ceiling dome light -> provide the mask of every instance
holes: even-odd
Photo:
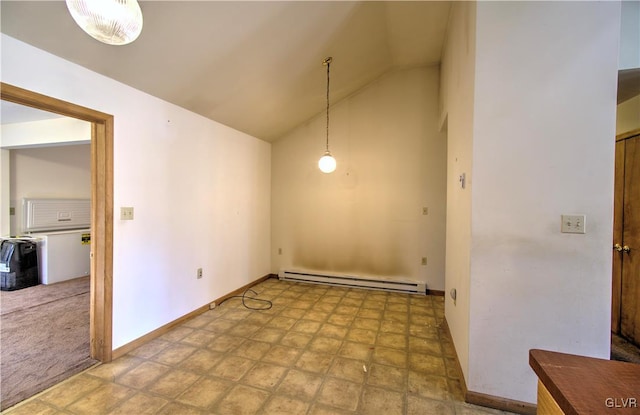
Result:
[[[330,173],[334,171],[335,171],[337,163],[335,159],[328,151],[319,159],[318,163],[319,169],[324,173]]]
[[[142,33],[143,19],[140,7],[136,0],[66,0],[67,7],[75,22],[89,35],[101,42],[112,45],[125,45],[134,41]]]

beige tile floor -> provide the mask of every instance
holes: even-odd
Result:
[[[232,298],[216,308],[190,320],[111,363],[96,366],[7,411],[7,415],[62,414],[215,414],[226,415],[255,414],[274,415],[377,414],[436,415],[505,414],[501,412],[463,403],[451,340],[441,328],[444,312],[443,297],[412,295],[287,282],[270,279],[254,287],[260,298],[272,301],[273,308],[263,311],[245,309],[240,299]],[[248,300],[247,305],[260,307],[264,305]]]

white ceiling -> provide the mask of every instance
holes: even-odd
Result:
[[[5,124],[29,122],[63,117],[61,115],[25,106],[2,100],[0,103],[0,124],[4,125]]]
[[[351,94],[391,70],[439,63],[451,3],[432,1],[376,1],[358,2],[336,1],[140,1],[144,17],[143,32],[136,41],[126,46],[109,46],[92,39],[76,26],[62,1],[3,1],[1,5],[1,32],[170,102],[264,140],[272,141],[321,112],[325,106],[326,68],[321,63],[327,55],[334,58],[331,68],[331,97],[332,103]]]

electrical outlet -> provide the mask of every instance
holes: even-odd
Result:
[[[561,232],[565,233],[585,234],[586,216],[584,215],[562,215],[561,218],[562,222],[561,227]]]
[[[429,213],[429,208],[427,207],[423,207],[422,210],[422,214],[424,215],[428,215]]]
[[[197,271],[197,279],[201,279],[203,276],[203,270],[202,268],[198,268]]]
[[[427,257],[422,257],[421,261],[421,265],[427,265]]]
[[[134,218],[134,208],[132,207],[121,207],[121,211],[120,218],[122,220],[133,220]]]

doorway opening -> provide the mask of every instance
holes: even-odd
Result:
[[[44,95],[4,83],[0,83],[0,99],[78,119],[91,122],[91,231],[92,237],[90,275],[90,357],[102,362],[109,362],[112,358],[112,282],[113,258],[113,126],[114,120],[112,115],[104,113]]]
[[[611,356],[617,360],[624,360],[640,363],[640,281],[638,277],[640,273],[640,220],[640,158],[640,129],[617,135],[615,153],[615,180],[612,285],[612,300],[611,329],[612,333]]]

